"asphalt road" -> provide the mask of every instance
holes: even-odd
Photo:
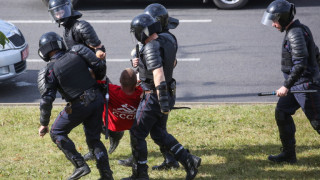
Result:
[[[282,84],[283,78],[280,69],[280,57],[281,45],[284,34],[271,27],[263,26],[260,21],[265,9],[271,1],[267,0],[252,0],[243,10],[220,10],[214,7],[213,3],[203,4],[199,1],[188,1],[178,0],[174,2],[161,1],[168,9],[170,16],[180,19],[180,24],[177,29],[172,30],[179,42],[179,48],[177,56],[179,62],[174,74],[177,84],[177,102],[276,102],[278,98],[273,96],[265,97],[257,97],[258,92],[277,90]],[[37,54],[39,37],[45,32],[54,31],[61,34],[63,30],[53,23],[46,8],[39,0],[15,0],[13,1],[0,1],[1,19],[10,21],[20,28],[29,44],[30,54],[28,60],[26,73],[12,80],[0,83],[0,103],[39,103],[39,93],[37,89],[37,72],[46,65]],[[120,72],[129,65],[130,53],[135,44],[129,32],[130,21],[136,15],[141,13],[148,4],[147,2],[105,1],[86,1],[81,2],[76,8],[83,14],[83,18],[91,23],[107,50],[108,75],[114,83],[118,84]],[[297,11],[296,17],[303,23],[309,26],[313,33],[316,44],[320,45],[320,21],[319,0],[309,0],[305,1],[295,0]],[[62,102],[59,95],[56,102]]]

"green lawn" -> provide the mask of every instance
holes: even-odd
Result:
[[[276,164],[266,161],[268,154],[276,154],[280,152],[280,143],[276,124],[274,118],[274,104],[268,105],[230,105],[196,106],[189,110],[175,110],[171,112],[168,124],[168,131],[176,137],[178,141],[196,155],[203,159],[196,179],[319,179],[320,167],[320,149],[319,136],[312,128],[302,111],[298,111],[294,117],[296,125],[297,153],[298,163],[294,165],[284,164]],[[73,167],[51,140],[48,134],[43,138],[38,136],[39,118],[39,107],[14,106],[10,107],[0,105],[0,179],[31,179],[66,179],[73,171]],[[161,163],[163,160],[158,148],[148,136],[147,140],[149,153],[149,175],[151,179],[161,179],[182,180],[186,176],[183,169],[158,172],[151,170],[151,166]],[[131,153],[127,131],[118,148],[113,154],[109,155],[111,167],[114,173],[115,180],[131,175],[131,169],[118,165],[116,160],[127,158]],[[75,143],[78,150],[84,155],[87,151],[82,125],[71,131],[70,137]],[[90,161],[91,173],[81,179],[99,179],[99,174],[93,161]],[[55,106],[52,114],[50,125],[63,107]],[[109,148],[109,141],[102,140],[106,144]]]

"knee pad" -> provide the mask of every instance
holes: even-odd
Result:
[[[62,150],[65,149],[66,144],[70,144],[68,142],[71,140],[67,137],[59,135],[56,135],[51,133],[50,136],[51,134],[51,138],[52,140],[59,148],[60,149]]]
[[[320,134],[320,121],[316,120],[310,120],[310,122],[312,126],[314,129],[315,130]]]
[[[278,126],[283,126],[288,124],[292,124],[294,123],[292,118],[291,115],[286,113],[282,111],[277,108],[275,110],[275,118]]]

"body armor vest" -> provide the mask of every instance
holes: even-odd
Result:
[[[164,72],[165,78],[168,85],[170,81],[171,83],[173,72],[174,66],[174,62],[176,58],[176,56],[177,44],[175,40],[170,34],[166,33],[160,33],[157,38],[156,41],[158,41],[160,45],[160,55],[162,58],[162,65]],[[141,61],[139,61],[139,77],[141,81],[145,84],[141,86],[146,87],[148,88],[146,89],[154,89],[153,73],[152,72],[147,70],[146,61],[144,57],[144,48],[141,49],[142,53],[140,53],[140,57]]]
[[[81,95],[86,90],[92,87],[96,84],[95,80],[92,78],[85,61],[80,57],[72,53],[66,53],[66,54],[62,56],[58,59],[56,61],[54,64],[54,72],[59,82],[60,86],[59,91],[64,98],[68,101],[74,100],[75,99]]]
[[[68,49],[69,49],[73,46],[77,44],[84,44],[84,43],[80,38],[76,32],[75,34],[75,26],[78,21],[76,20],[74,20],[67,25],[69,26],[64,29],[64,39]]]

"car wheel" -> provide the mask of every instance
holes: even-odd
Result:
[[[79,0],[71,0],[71,1],[73,5],[74,8],[77,4]],[[42,0],[42,1],[46,6],[47,8],[48,6],[49,0]]]
[[[248,2],[248,0],[213,0],[214,4],[219,8],[224,9],[237,9],[241,8],[247,4]]]

